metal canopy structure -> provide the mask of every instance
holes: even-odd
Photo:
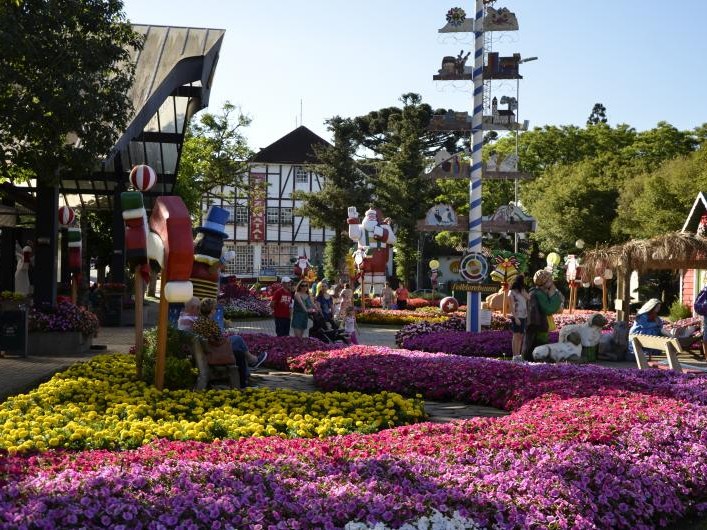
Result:
[[[134,29],[146,36],[143,50],[134,52],[133,58],[136,62],[135,80],[129,95],[134,111],[129,125],[107,157],[93,174],[62,178],[59,184],[59,191],[66,205],[86,209],[114,209],[114,198],[127,181],[130,169],[136,164],[148,164],[158,173],[158,180],[154,188],[144,194],[148,210],[155,197],[172,193],[175,184],[184,137],[190,119],[194,114],[208,105],[212,82],[225,30],[145,25],[135,25]],[[26,186],[17,186],[18,190],[34,194],[36,183],[32,181]]]

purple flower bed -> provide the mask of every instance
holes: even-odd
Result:
[[[395,334],[395,343],[399,346],[407,339],[431,333],[453,330],[456,331],[465,331],[466,327],[464,319],[455,316],[441,323],[435,323],[423,322],[405,325]]]
[[[303,354],[314,351],[324,351],[334,349],[340,347],[337,345],[327,344],[315,338],[308,338],[304,337],[300,338],[292,336],[288,337],[278,337],[260,333],[242,333],[240,335],[246,343],[250,351],[256,355],[264,351],[268,351],[268,357],[263,366],[281,370],[289,370],[289,361]]]
[[[430,352],[440,352],[469,357],[512,357],[512,331],[486,331],[479,333],[471,333],[464,331],[439,331],[422,335],[414,336],[403,340],[402,347],[406,349]],[[549,342],[558,342],[558,332],[550,332],[548,336]]]
[[[33,307],[30,309],[28,317],[29,332],[68,332],[77,331],[86,336],[93,336],[99,330],[99,321],[97,316],[91,312],[76,305],[70,302],[61,302],[55,307],[40,309]]]

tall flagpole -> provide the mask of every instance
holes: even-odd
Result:
[[[483,132],[482,124],[483,106],[484,34],[483,30],[484,16],[484,7],[483,0],[476,0],[476,8],[474,25],[475,43],[473,78],[474,89],[473,98],[472,132],[471,136],[472,150],[472,160],[470,182],[469,232],[468,245],[468,251],[474,253],[480,253],[482,249],[482,197],[481,193]],[[467,316],[466,327],[467,331],[480,332],[480,292],[468,292],[467,297]]]

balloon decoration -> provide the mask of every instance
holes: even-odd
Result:
[[[575,243],[575,247],[580,250],[582,250],[585,246],[585,241],[582,239],[577,239]]]
[[[448,313],[452,313],[458,310],[459,304],[456,298],[450,296],[443,298],[440,302],[440,309],[443,313],[447,314]]]
[[[132,168],[129,179],[131,185],[137,190],[142,191],[148,191],[157,183],[157,176],[154,169],[147,165],[137,165]]]
[[[561,260],[561,259],[560,255],[555,252],[550,252],[547,256],[546,260],[549,267],[554,267],[560,264]]]
[[[603,275],[604,279],[609,280],[613,279],[613,270],[606,268]]]
[[[440,265],[439,261],[435,259],[431,260],[430,259],[429,266],[431,270],[435,270],[439,269]]]
[[[70,225],[74,222],[75,218],[75,212],[71,207],[67,206],[61,206],[58,211],[58,220],[61,225],[65,227]]]
[[[604,282],[604,280],[602,276],[596,276],[593,280],[594,285],[597,286],[602,286]]]

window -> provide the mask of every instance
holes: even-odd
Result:
[[[253,272],[253,247],[249,245],[247,246],[235,246],[227,244],[225,246],[226,251],[234,250],[236,254],[234,262],[225,263],[225,274],[249,274]]]
[[[267,224],[278,224],[279,220],[279,209],[276,207],[268,207],[266,212],[267,220]]]
[[[291,258],[298,258],[297,246],[272,244],[263,245],[261,257],[261,268],[270,267],[290,269],[292,266]]]
[[[309,182],[309,175],[306,169],[302,167],[296,167],[295,170],[295,182],[298,183],[305,183],[305,184]]]
[[[244,225],[248,224],[248,214],[249,214],[247,206],[236,206],[235,215],[235,223],[239,225]]]
[[[280,219],[282,225],[293,225],[293,208],[289,207],[283,207],[280,211]]]

